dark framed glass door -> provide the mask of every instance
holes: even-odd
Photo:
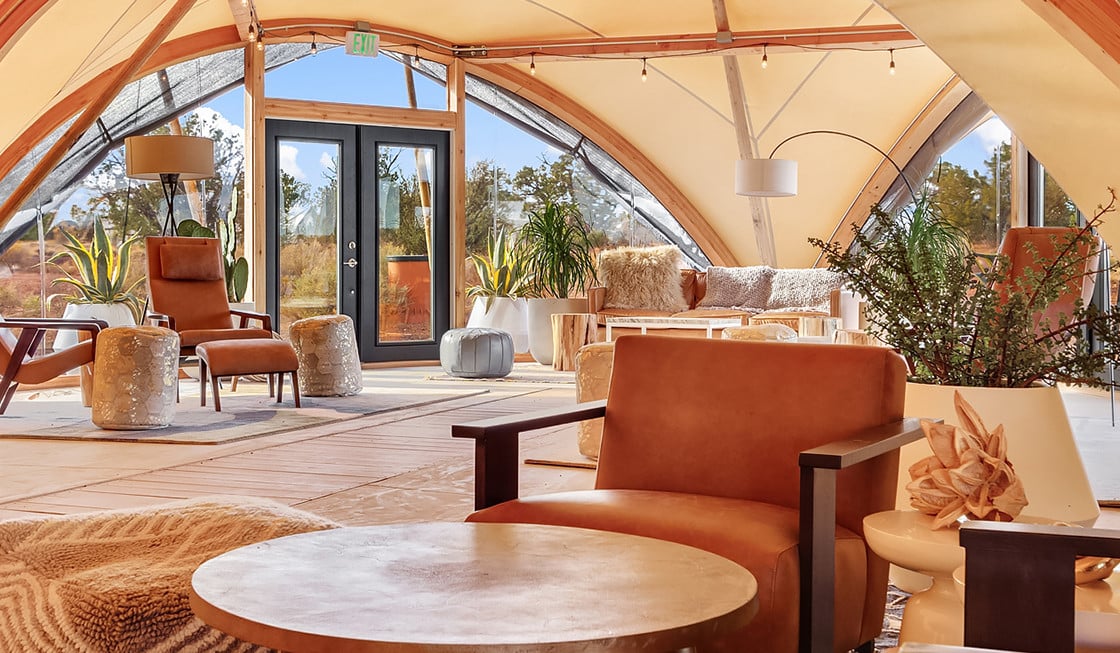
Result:
[[[268,308],[283,335],[294,320],[315,315],[339,313],[349,315],[355,323],[361,359],[365,362],[438,359],[438,340],[449,327],[450,311],[448,133],[437,131],[278,120],[266,121],[266,176]]]

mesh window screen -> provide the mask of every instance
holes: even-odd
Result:
[[[128,84],[41,185],[33,197],[0,232],[0,252],[4,251],[27,230],[36,218],[38,208],[49,213],[66,200],[83,180],[111,150],[122,146],[125,137],[146,133],[242,83],[244,75],[244,58],[242,49],[233,49],[177,64]],[[34,147],[0,182],[0,203],[5,200],[72,123],[72,118]],[[283,44],[267,48],[265,67],[271,69],[293,61],[310,53],[306,44]]]

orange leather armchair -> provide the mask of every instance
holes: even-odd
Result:
[[[84,320],[36,318],[0,319],[0,369],[4,373],[0,380],[0,415],[5,412],[10,400],[20,383],[32,384],[45,382],[79,366],[94,362],[96,338],[100,330],[109,327],[103,320]],[[63,329],[78,330],[90,333],[91,339],[80,341],[77,345],[38,357],[34,356],[47,331]],[[11,329],[19,330],[19,338],[12,338]]]
[[[274,337],[270,316],[263,313],[231,309],[228,300],[219,240],[211,238],[183,237],[147,237],[146,242],[148,269],[148,283],[150,303],[158,323],[180,333],[181,355],[193,355],[195,346],[207,341]],[[260,327],[249,327],[250,320],[259,321]],[[238,327],[232,326],[235,318],[239,319]]]
[[[626,336],[618,339],[608,400],[567,409],[452,426],[452,435],[476,439],[476,509],[470,521],[542,523],[616,531],[675,541],[720,554],[748,568],[758,580],[760,612],[750,625],[709,650],[768,652],[869,650],[882,628],[888,567],[866,547],[861,534],[864,515],[893,508],[898,468],[897,447],[922,437],[916,420],[902,420],[906,372],[904,360],[887,348],[771,343],[650,336]],[[595,489],[517,499],[517,436],[521,431],[605,416]]]

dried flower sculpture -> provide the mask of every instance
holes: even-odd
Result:
[[[989,433],[976,412],[956,391],[953,398],[960,426],[922,421],[921,426],[934,455],[921,460],[908,468],[912,481],[907,485],[912,507],[925,514],[934,515],[932,529],[945,528],[961,517],[999,521],[1012,521],[1028,503],[1021,482],[1007,458],[1007,444],[1002,424]]]

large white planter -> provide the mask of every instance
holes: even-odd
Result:
[[[1029,503],[1021,514],[1025,516],[1089,525],[1099,516],[1100,512],[1078,451],[1060,392],[1057,387],[1004,388],[960,387],[909,383],[906,390],[905,415],[911,417],[941,417],[947,424],[959,425],[954,406],[953,392],[958,391],[972,405],[989,431],[1002,424],[1006,433],[1008,458],[1020,477]],[[933,453],[924,439],[901,448],[900,477],[896,505],[901,509],[909,509],[909,497],[904,488],[909,481],[908,466]]]
[[[488,311],[485,298],[479,297],[475,299],[466,327],[485,327],[499,329],[509,332],[512,336],[515,353],[524,353],[529,351],[528,321],[528,308],[526,300],[522,298],[494,297]]]
[[[66,319],[98,319],[105,320],[111,326],[135,326],[135,320],[132,312],[127,305],[122,303],[102,304],[81,304],[71,303],[66,306],[62,317]],[[74,346],[78,341],[78,331],[70,330],[59,330],[54,341],[53,348],[58,350]]]
[[[572,299],[540,298],[533,298],[528,300],[528,316],[529,350],[534,360],[543,365],[551,365],[553,361],[553,341],[551,315],[558,313],[586,313],[588,309],[588,302],[586,298]]]

